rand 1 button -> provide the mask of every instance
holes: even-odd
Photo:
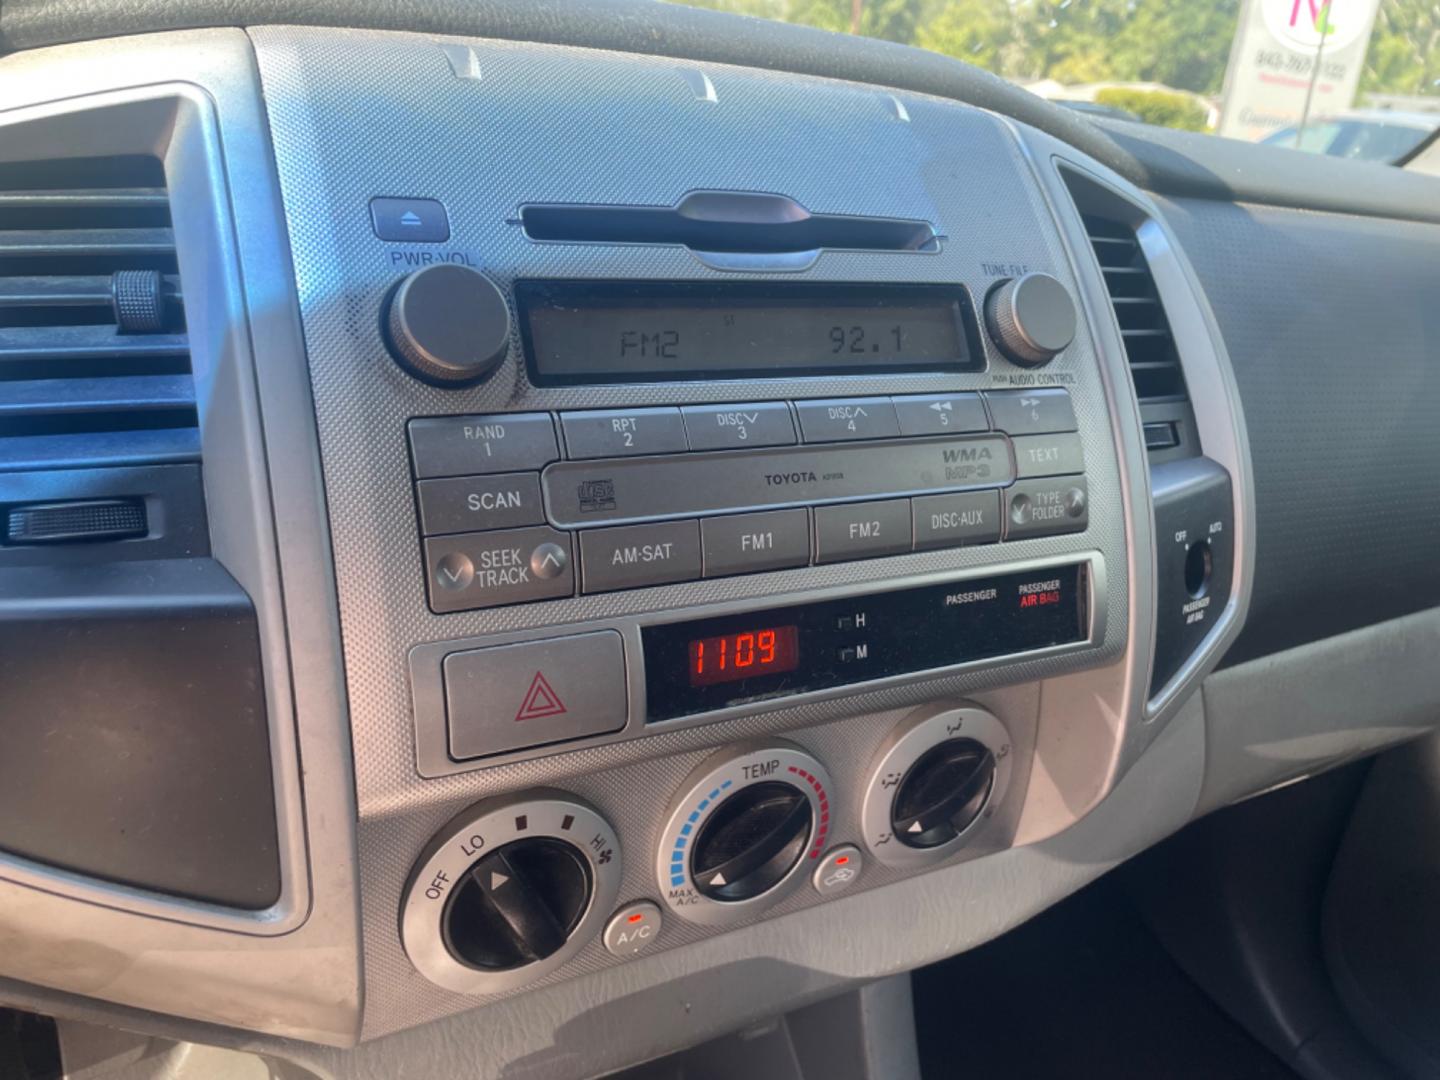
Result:
[[[574,569],[569,535],[544,526],[528,528],[448,535],[424,540],[431,610],[444,613],[572,596],[574,592]]]
[[[900,436],[900,427],[895,407],[889,397],[868,397],[864,398],[832,399],[795,402],[804,442],[811,443],[880,439]]]
[[[1067,389],[1045,388],[1030,390],[1002,391],[987,391],[985,396],[995,428],[1013,435],[1043,434],[1078,430],[1071,397]]]
[[[810,555],[810,532],[808,511],[796,509],[701,519],[704,577],[716,577],[781,569],[808,565]]]
[[[619,634],[609,630],[566,637],[483,648],[448,654],[443,662],[450,751],[454,759],[466,759],[617,731],[625,726],[628,712],[623,644]]]
[[[1062,477],[1056,479],[1020,480],[1006,491],[1006,540],[1017,540],[1083,531],[1088,526],[1088,487],[1084,477]]]
[[[783,402],[683,406],[682,413],[690,449],[698,451],[793,445],[797,441],[789,406]]]
[[[1017,437],[1013,439],[1017,478],[1029,478],[1083,473],[1085,468],[1083,449],[1079,436],[1071,433]]]
[[[692,520],[584,531],[580,534],[583,592],[593,593],[649,586],[698,579],[701,575],[701,554],[699,524]]]
[[[574,459],[628,456],[687,451],[686,433],[679,409],[674,407],[564,412],[559,415],[568,457]]]
[[[912,533],[910,499],[816,507],[814,511],[816,562],[825,563],[906,553],[912,550]]]
[[[996,490],[921,497],[912,499],[914,549],[918,551],[999,542],[1001,534],[1000,513],[1000,493]]]
[[[541,524],[545,522],[538,473],[422,480],[416,485],[422,531],[426,535],[499,529]]]
[[[924,436],[987,431],[990,423],[978,393],[954,393],[948,394],[893,396],[891,400],[896,410],[901,436]]]
[[[414,419],[409,422],[409,435],[416,476],[421,479],[537,470],[560,457],[553,422],[547,413],[514,413]]]

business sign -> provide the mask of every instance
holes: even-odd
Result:
[[[1314,80],[1308,118],[1319,119],[1337,115],[1353,105],[1379,0],[1295,0],[1244,0],[1226,74],[1218,134],[1254,141],[1299,122]]]

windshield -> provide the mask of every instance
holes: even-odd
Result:
[[[1434,0],[676,0],[683,3],[899,42],[945,54],[991,71],[1034,93],[1096,119],[1146,123],[1284,146],[1308,152],[1385,161],[1401,159],[1440,125],[1440,4]]]

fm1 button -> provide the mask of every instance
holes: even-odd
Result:
[[[824,857],[812,875],[813,888],[822,896],[828,896],[849,888],[858,878],[863,867],[863,855],[855,845],[840,845],[830,850]]]
[[[649,949],[657,941],[662,924],[662,914],[657,905],[648,901],[638,901],[622,907],[612,917],[604,929],[603,942],[607,950],[616,956],[629,957]]]

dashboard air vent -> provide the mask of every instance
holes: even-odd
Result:
[[[1141,403],[1186,400],[1186,387],[1174,340],[1150,270],[1134,230],[1124,223],[1091,214],[1082,216],[1086,232],[1098,260],[1122,335],[1136,394]]]
[[[168,198],[159,161],[136,157],[0,164],[0,460],[13,469],[198,461],[199,445],[194,391]]]

